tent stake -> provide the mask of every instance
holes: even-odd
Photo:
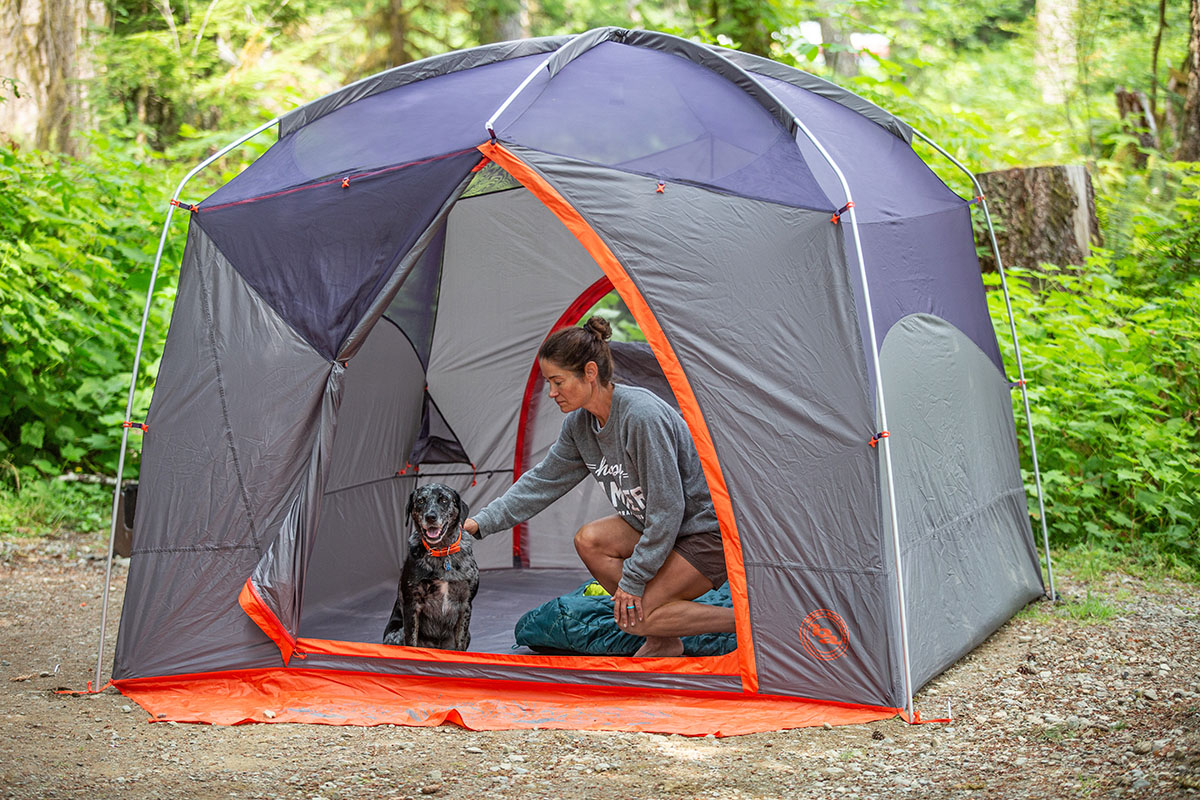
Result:
[[[813,144],[838,177],[846,197],[846,212],[849,217],[856,252],[871,345],[871,356],[876,385],[876,396],[881,430],[889,431],[887,419],[876,331],[865,264],[853,198],[849,185],[841,169],[818,139],[799,118],[794,118],[794,124]],[[907,615],[897,509],[889,437],[878,439],[878,445],[885,462],[888,505],[892,532],[893,556],[895,560],[898,613],[900,627],[905,699],[909,722],[915,720],[907,622]]]
[[[102,609],[94,684],[95,689],[100,689],[106,634],[109,600],[111,573],[114,551],[118,509],[129,431],[127,426],[123,432],[116,477],[102,599]],[[154,288],[174,211],[176,207],[173,203],[168,206],[147,290],[137,342],[124,419],[131,420],[138,375],[150,310],[152,306]],[[276,117],[234,141],[203,161],[186,174],[170,198],[177,201],[185,186],[197,173],[235,148],[278,123],[280,118]]]
[[[1057,600],[1046,519],[1044,495],[1041,479],[1029,399],[1011,298],[1007,285],[1006,276],[985,195],[975,175],[942,147],[919,131],[914,129],[913,133],[945,157],[969,177],[979,198],[983,210],[993,252],[1000,278],[1008,316],[1019,382],[1027,425],[1031,459],[1035,480],[1043,542],[1043,548],[1051,601]]]

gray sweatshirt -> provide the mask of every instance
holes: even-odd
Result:
[[[480,538],[523,522],[554,502],[592,473],[621,518],[642,534],[632,554],[625,562],[619,587],[632,595],[642,596],[646,582],[656,575],[679,537],[720,530],[694,442],[680,414],[646,389],[616,384],[609,417],[602,429],[593,414],[580,408],[567,415],[558,438],[543,461],[522,476],[500,497],[475,514]]]

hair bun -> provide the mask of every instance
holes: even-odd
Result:
[[[610,339],[612,335],[612,331],[610,323],[602,317],[597,315],[592,315],[587,321],[583,327],[590,332],[601,341],[606,341]]]

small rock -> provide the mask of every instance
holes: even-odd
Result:
[[[130,713],[132,710],[131,706],[130,706],[126,704],[121,706],[121,711],[124,713]]]
[[[483,754],[484,752],[481,748],[472,746],[464,747],[464,752],[470,754]]]
[[[1132,747],[1133,752],[1137,754],[1147,754],[1153,751],[1153,744],[1149,741],[1140,741],[1135,743]]]
[[[1148,688],[1144,690],[1143,695],[1146,699],[1153,701],[1158,701],[1159,697],[1157,691],[1152,688]]]
[[[438,793],[442,788],[442,784],[430,784],[420,788],[419,792],[423,795],[430,795]]]
[[[823,730],[829,731],[833,729],[833,727],[830,723],[826,723],[822,725]]]
[[[1131,788],[1135,790],[1145,789],[1151,785],[1145,778],[1140,778],[1131,783]]]

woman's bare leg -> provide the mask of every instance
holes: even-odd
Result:
[[[645,644],[635,653],[635,657],[669,657],[682,655],[683,647],[680,637],[704,633],[733,632],[735,627],[733,609],[692,602],[697,597],[713,588],[712,583],[684,558],[672,551],[657,574],[647,583],[642,599],[643,619],[625,628],[628,633],[647,638]],[[622,573],[623,561],[632,554],[640,534],[616,515],[586,524],[574,538],[577,551],[596,580],[611,594],[615,592]]]

